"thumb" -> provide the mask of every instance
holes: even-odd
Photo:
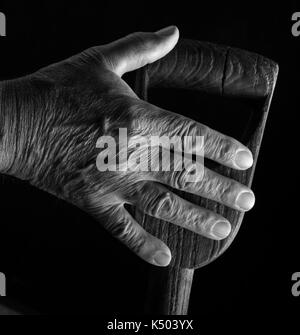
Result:
[[[173,49],[177,42],[179,37],[179,29],[175,26],[170,26],[168,27],[153,33],[148,33],[140,32],[131,34],[123,38],[101,47],[101,51],[105,58],[111,70],[120,76],[127,72],[135,70],[147,64],[154,62],[163,57]]]

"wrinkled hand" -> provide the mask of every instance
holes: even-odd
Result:
[[[170,27],[155,33],[135,33],[110,44],[91,48],[71,58],[44,68],[33,74],[19,79],[1,83],[1,124],[3,125],[0,166],[1,172],[18,177],[77,206],[105,225],[107,229],[143,259],[150,263],[161,266],[167,266],[171,259],[170,250],[163,242],[146,232],[127,211],[124,205],[129,204],[136,206],[149,215],[165,220],[213,239],[223,239],[230,233],[231,225],[226,219],[215,213],[188,202],[170,191],[170,187],[199,195],[216,201],[242,211],[249,210],[254,204],[254,193],[244,185],[204,168],[202,177],[188,183],[187,175],[194,169],[193,161],[181,171],[99,171],[96,165],[97,156],[101,151],[96,141],[102,136],[111,136],[117,140],[119,128],[127,128],[129,138],[159,136],[204,136],[203,148],[205,157],[232,168],[241,170],[249,168],[253,162],[251,153],[244,145],[233,139],[192,120],[162,109],[139,99],[129,86],[121,78],[124,73],[132,71],[163,57],[175,47],[179,36],[177,27]]]

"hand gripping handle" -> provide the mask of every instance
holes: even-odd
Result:
[[[175,48],[165,57],[160,60],[141,69],[137,73],[135,91],[142,98],[146,100],[149,88],[170,88],[199,91],[222,97],[243,98],[247,101],[256,99],[260,101],[254,112],[256,116],[250,122],[250,133],[246,144],[253,153],[254,163],[252,167],[245,171],[237,171],[220,165],[215,171],[221,174],[234,179],[250,187],[251,185],[269,108],[278,73],[278,66],[275,62],[255,53],[216,44],[191,40],[180,40]],[[209,263],[223,253],[231,243],[236,235],[243,219],[243,213],[206,199],[195,196],[190,196],[189,200],[209,209],[217,212],[227,218],[232,223],[232,231],[227,239],[220,241],[210,240],[204,237],[162,221],[158,224],[156,219],[150,218],[136,210],[136,215],[145,228],[147,230],[167,243],[171,250],[173,255],[171,266],[175,266],[188,269],[197,268]]]

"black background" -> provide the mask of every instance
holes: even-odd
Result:
[[[103,44],[135,31],[154,31],[171,24],[177,25],[182,37],[209,41],[233,46],[257,52],[278,62],[280,67],[279,76],[253,184],[253,189],[256,195],[256,207],[247,214],[240,231],[233,244],[219,259],[203,269],[196,271],[191,298],[190,311],[195,317],[221,313],[233,316],[240,313],[260,316],[298,312],[300,305],[300,299],[291,295],[291,274],[300,270],[298,236],[299,232],[298,185],[298,123],[300,84],[300,39],[291,35],[292,13],[300,10],[300,6],[287,1],[268,4],[264,2],[215,3],[208,5],[208,1],[188,2],[130,2],[98,1],[94,3],[83,2],[43,1],[33,4],[1,0],[0,9],[7,16],[7,37],[0,39],[0,79],[8,79],[24,75],[97,44]],[[145,295],[147,266],[83,213],[47,194],[9,177],[1,177],[0,201],[1,205],[0,231],[0,271],[7,273],[8,296],[30,309],[43,313],[68,314],[78,313],[97,314],[142,314]]]

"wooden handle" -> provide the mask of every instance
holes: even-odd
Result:
[[[245,129],[243,141],[253,153],[254,165],[246,171],[237,171],[220,165],[214,170],[223,175],[236,180],[250,187],[251,185],[272,95],[275,85],[279,67],[272,61],[259,55],[238,49],[201,42],[188,40],[182,40],[171,53],[164,58],[139,70],[137,74],[135,90],[142,99],[147,100],[149,89],[159,87],[178,88],[204,92],[223,97],[242,98],[256,102],[253,107],[252,119],[248,123],[248,129]],[[243,219],[243,213],[207,199],[194,195],[188,195],[188,200],[218,213],[228,219],[232,225],[232,231],[227,239],[220,241],[211,240],[184,229],[160,220],[147,216],[140,211],[134,210],[138,220],[152,234],[163,240],[171,249],[173,256],[171,266],[194,269],[207,264],[216,258],[227,249],[236,235]],[[180,196],[187,197],[185,193],[181,191]]]
[[[179,41],[177,46],[165,57],[143,68],[146,73],[145,81],[148,89],[155,87],[167,87],[194,90],[211,93],[218,95],[254,98],[265,97],[272,92],[278,70],[278,66],[272,61],[255,53],[226,46],[223,46],[210,43],[184,39]]]
[[[194,270],[192,269],[186,269],[178,267],[156,268],[151,267],[148,274],[149,280],[146,294],[145,309],[145,314],[179,315],[185,315],[188,313],[189,299],[192,285]]]
[[[148,100],[148,90],[152,88],[171,88],[197,91],[223,98],[242,98],[251,103],[253,112],[244,133],[243,141],[253,153],[254,165],[246,171],[238,171],[222,166],[215,167],[215,171],[223,175],[236,180],[250,187],[252,182],[267,117],[278,73],[278,65],[270,60],[257,54],[234,48],[196,41],[186,40],[181,40],[171,53],[162,59],[137,71],[135,91],[144,100]],[[232,230],[228,238],[220,241],[211,240],[184,229],[163,221],[147,216],[140,211],[135,210],[135,216],[145,229],[165,242],[170,248],[173,256],[172,261],[168,269],[149,269],[149,291],[146,311],[167,314],[187,314],[188,304],[194,269],[204,266],[214,260],[226,250],[236,236],[243,219],[243,213],[210,200],[193,195],[188,195],[188,200],[218,213],[226,218],[231,222]],[[187,199],[187,195],[181,191],[180,196]]]

